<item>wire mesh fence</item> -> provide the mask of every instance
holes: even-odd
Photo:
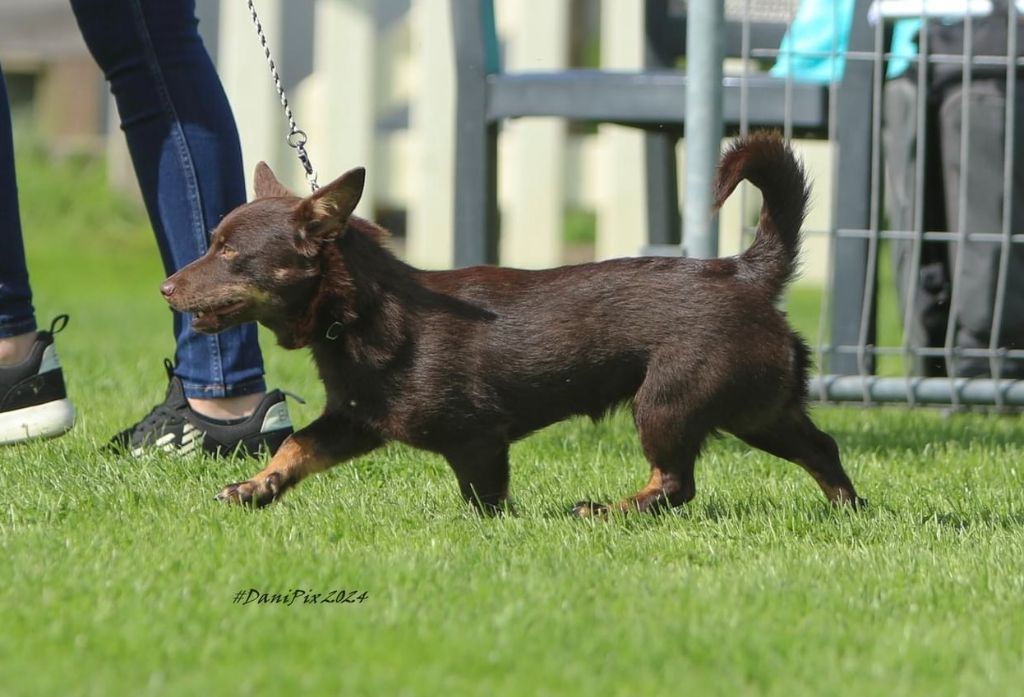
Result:
[[[825,229],[805,229],[805,235],[828,238],[828,269],[815,345],[820,373],[812,391],[820,400],[1024,407],[1024,290],[1024,181],[1017,172],[1024,141],[1016,132],[1022,97],[1017,87],[1024,41],[1018,4],[1010,0],[979,2],[884,0],[727,0],[725,7],[726,32],[739,44],[730,79],[738,80],[739,120],[731,129],[743,133],[762,127],[777,127],[787,137],[826,139],[832,147],[830,221]],[[766,115],[760,82],[769,66],[781,104],[775,123]],[[820,118],[808,118],[808,97],[816,89],[824,106]],[[765,45],[766,25],[786,30],[779,45]]]

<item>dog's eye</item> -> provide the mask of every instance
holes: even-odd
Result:
[[[226,244],[222,244],[218,253],[222,257],[229,260],[237,256],[237,251],[231,246]]]

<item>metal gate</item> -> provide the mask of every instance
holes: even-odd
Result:
[[[956,17],[928,16],[930,2],[829,1],[834,30],[827,41],[823,29],[809,48],[788,37],[783,49],[758,47],[752,39],[767,16],[793,30],[793,21],[807,20],[810,1],[728,0],[690,0],[686,13],[703,25],[687,29],[691,42],[705,37],[739,35],[742,50],[740,74],[700,82],[705,96],[688,100],[687,122],[702,123],[698,111],[729,98],[729,80],[739,80],[740,134],[764,126],[777,126],[787,136],[826,138],[833,145],[831,223],[825,230],[805,230],[805,234],[829,237],[829,267],[815,349],[821,374],[813,379],[812,395],[822,401],[895,402],[917,404],[1024,406],[1024,232],[1024,184],[1016,169],[1017,72],[1019,63],[1018,6],[1009,0],[986,3],[958,3],[977,12]],[[774,74],[783,86],[782,120],[776,125],[758,119],[748,93],[767,65],[781,61]],[[824,123],[815,124],[806,109],[807,89],[822,89]],[[833,72],[816,82],[800,75],[800,61],[814,65],[816,58]],[[707,53],[690,46],[687,70],[699,75],[702,67],[691,65]],[[704,200],[687,188],[687,203],[697,208]],[[688,161],[687,168],[710,168],[713,163]],[[907,49],[909,36],[916,36],[917,50]],[[703,134],[687,130],[688,141]],[[845,68],[829,62],[843,58]]]

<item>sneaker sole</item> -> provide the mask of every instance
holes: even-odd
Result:
[[[0,414],[0,444],[11,444],[37,438],[49,438],[61,435],[71,429],[75,422],[75,408],[67,398]]]

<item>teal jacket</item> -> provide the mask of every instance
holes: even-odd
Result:
[[[778,77],[789,77],[798,81],[826,83],[842,79],[853,16],[855,0],[802,0],[797,13],[780,46],[780,53],[770,73]],[[921,26],[920,19],[899,20],[894,25],[891,50],[892,56],[888,63],[887,76],[891,78],[904,73],[910,65],[910,60],[917,55],[916,37]]]

